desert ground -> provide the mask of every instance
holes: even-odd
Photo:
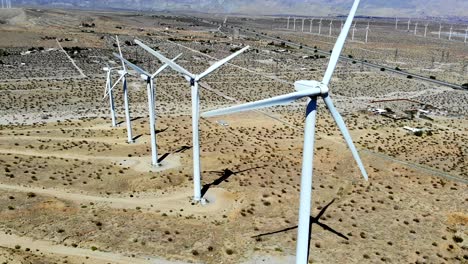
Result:
[[[136,37],[169,57],[182,53],[179,63],[194,73],[202,72],[213,62],[246,45],[252,48],[202,82],[200,93],[202,112],[291,92],[295,81],[302,79],[321,80],[330,57],[319,52],[331,50],[339,32],[339,20],[328,37],[329,19],[324,19],[321,36],[315,23],[312,33],[287,30],[285,17],[228,17],[200,14],[71,11],[49,9],[0,9],[0,263],[243,263],[294,263],[299,198],[305,100],[290,105],[233,115],[200,120],[202,180],[206,205],[193,203],[190,90],[185,79],[168,69],[157,80],[156,97],[157,131],[161,168],[151,168],[146,85],[132,70],[128,79],[133,130],[137,142],[128,145],[121,85],[115,91],[119,127],[111,127],[108,101],[102,99],[105,83],[104,65],[118,67],[120,62],[111,54],[116,51],[115,34],[120,38],[124,56],[153,73],[161,63],[132,42]],[[330,87],[334,99],[348,126],[369,174],[369,182],[364,181],[339,131],[324,105],[319,103],[314,177],[310,263],[468,263],[468,119],[468,91],[410,77],[414,73],[459,86],[468,83],[468,48],[461,37],[437,39],[438,23],[429,27],[429,38],[407,31],[403,22],[396,31],[394,21],[359,19],[354,42],[349,40],[342,54],[352,60],[341,60]],[[403,74],[364,65],[363,61],[403,70]],[[372,24],[369,42],[364,44],[363,35],[368,21]],[[312,49],[288,46],[285,41],[298,43]],[[411,133],[403,127],[420,128],[421,133]],[[371,111],[378,108],[388,110],[382,116]],[[419,109],[429,112],[422,115],[415,114]],[[455,28],[462,32],[463,24]]]

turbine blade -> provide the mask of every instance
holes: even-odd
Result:
[[[116,87],[116,85],[120,83],[124,77],[124,75],[121,75],[119,78],[110,89],[108,89],[103,99],[104,100],[106,99],[110,92],[111,91]]]
[[[123,57],[120,44],[118,36],[116,36],[116,39],[117,43],[120,56],[121,57]],[[123,69],[125,71],[127,70],[124,62],[122,61],[121,60]]]
[[[323,97],[324,101],[334,119],[342,134],[348,146],[351,151],[353,156],[356,161],[361,172],[363,176],[366,181],[368,180],[368,175],[362,162],[359,155],[357,150],[354,144],[347,128],[342,117],[336,109],[331,98],[327,95]]]
[[[106,82],[104,92],[104,100],[106,97],[106,95],[109,88],[109,78],[106,78]]]
[[[142,75],[144,75],[148,77],[151,77],[151,75],[136,65],[130,62],[124,58],[115,53],[113,53],[114,56],[118,58],[138,73]]]
[[[342,30],[333,49],[328,66],[323,79],[322,83],[328,86],[330,81],[332,77],[340,56],[347,37],[353,20],[360,2],[360,0],[355,0],[348,17]]]
[[[201,117],[211,117],[228,114],[246,111],[259,109],[268,107],[288,104],[302,98],[321,94],[319,89],[309,89],[311,90],[300,91],[287,94],[271,98],[249,103],[244,104],[222,109],[210,111],[203,113]]]
[[[167,64],[165,64],[159,68],[151,77],[153,78],[160,74],[163,71],[170,65]],[[182,57],[182,53],[178,55],[171,61],[174,62],[175,62],[181,55]]]
[[[135,39],[135,43],[156,57],[162,62],[169,65],[172,69],[180,73],[180,74],[188,76],[193,79],[196,77],[191,73],[182,67],[175,63],[170,60],[158,52],[152,49],[137,39]]]
[[[200,80],[216,70],[220,67],[239,55],[246,51],[246,50],[250,48],[251,47],[247,46],[242,49],[221,60],[215,63],[206,70],[206,71],[199,75],[197,80]]]

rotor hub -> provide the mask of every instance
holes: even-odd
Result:
[[[320,94],[327,94],[329,91],[328,86],[320,82],[313,80],[299,80],[301,81],[296,81],[294,85],[296,91],[303,91],[307,90],[316,89],[320,90]]]

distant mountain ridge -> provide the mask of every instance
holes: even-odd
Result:
[[[155,10],[186,10],[206,12],[225,13],[238,13],[264,15],[279,14],[312,15],[334,15],[347,13],[353,1],[351,0],[98,0],[13,0],[14,4],[27,5],[89,8],[100,8],[133,9],[138,10],[142,9]],[[358,15],[375,16],[393,16],[408,17],[439,16],[468,17],[468,0],[362,0]]]

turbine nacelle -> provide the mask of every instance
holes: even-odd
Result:
[[[322,95],[326,94],[330,91],[329,90],[328,86],[320,82],[313,80],[299,80],[301,81],[296,81],[294,84],[295,89],[297,92],[310,91],[315,90],[321,94]]]
[[[111,69],[109,67],[105,67],[101,69],[103,69],[103,71],[109,71]]]
[[[142,79],[145,81],[149,81],[150,78],[151,77],[143,74],[141,74],[140,77]]]
[[[122,75],[127,74],[127,71],[123,70],[119,70],[118,73],[118,74]]]

